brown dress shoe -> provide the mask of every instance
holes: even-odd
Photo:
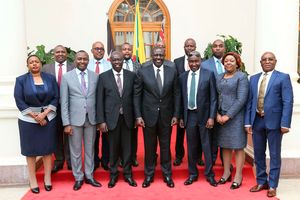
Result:
[[[276,189],[270,188],[267,193],[267,197],[275,197],[276,195]]]
[[[250,192],[258,192],[262,190],[266,190],[269,189],[269,185],[268,184],[264,184],[262,185],[258,184],[254,186],[250,189]]]

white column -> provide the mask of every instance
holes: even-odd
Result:
[[[299,125],[300,117],[300,84],[296,83],[297,77],[298,38],[299,12],[299,0],[257,0],[256,19],[256,30],[255,53],[255,65],[250,73],[253,74],[261,71],[260,60],[261,55],[266,51],[271,51],[277,56],[277,62],[276,69],[283,72],[290,74],[292,80],[294,95],[294,106],[292,123],[290,133],[284,135],[282,142],[282,162],[281,175],[286,176],[293,176],[296,174],[300,174],[300,148],[299,144],[300,138],[299,131],[300,133],[300,123]]]
[[[18,112],[14,101],[13,94],[15,78],[27,71],[26,62],[27,53],[25,29],[25,21],[24,4],[23,0],[10,0],[8,1],[1,1],[0,14],[0,25],[1,29],[0,46],[1,63],[0,84],[0,163],[0,185],[5,184],[17,184],[26,182],[27,176],[25,157],[21,156],[20,149],[19,134],[18,130],[17,117]]]
[[[276,69],[288,73],[293,77],[296,77],[297,67],[298,41],[298,27],[299,19],[298,15],[299,11],[299,0],[257,0],[256,19],[256,30],[255,53],[255,68],[253,69],[253,73],[262,70],[259,62],[262,54],[266,51],[270,51],[274,52],[277,58],[277,64]]]

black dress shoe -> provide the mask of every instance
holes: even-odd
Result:
[[[73,187],[73,190],[77,191],[77,190],[81,189],[81,187],[83,184],[83,180],[79,181],[75,181],[75,183]]]
[[[208,181],[210,185],[216,187],[217,187],[217,183],[214,178],[215,177],[209,177],[205,180],[207,180],[207,183]]]
[[[135,187],[137,187],[137,184],[135,180],[134,180],[130,177],[126,178],[125,177],[125,182],[127,182],[130,186]]]
[[[176,158],[174,162],[173,163],[174,166],[178,166],[182,163],[182,159]]]
[[[199,166],[204,166],[205,164],[203,160],[201,159],[199,159],[197,163]]]
[[[175,186],[173,181],[171,177],[167,176],[164,176],[164,181],[167,185],[168,187],[173,188]]]
[[[108,184],[108,188],[112,188],[116,185],[118,178],[114,177],[115,178],[111,178]]]
[[[193,182],[197,181],[198,178],[196,177],[192,177],[190,176],[184,183],[184,185],[191,185]]]
[[[67,165],[67,169],[70,170],[72,170],[72,166],[71,165]]]
[[[54,165],[53,170],[52,168],[51,173],[55,173],[62,169],[63,169],[63,165]]]
[[[52,185],[46,185],[44,182],[44,187],[46,191],[51,191],[52,189]]]
[[[31,192],[35,194],[41,193],[40,192],[40,191],[39,187],[35,187],[37,188],[31,188]]]
[[[231,173],[230,176],[226,179],[222,177],[217,183],[218,184],[225,184],[227,182],[231,182],[232,178],[232,177]]]
[[[120,159],[119,162],[119,167],[122,168],[123,168],[123,160]]]
[[[101,162],[101,167],[106,171],[110,170],[109,169],[108,164],[106,163]]]
[[[89,184],[95,187],[101,187],[102,186],[101,183],[97,182],[96,180],[92,178],[93,179],[85,179],[85,183],[88,184]]]
[[[142,184],[142,187],[145,188],[150,186],[150,185],[153,181],[153,177],[148,176],[148,177],[145,178]]]
[[[138,159],[134,159],[132,162],[132,166],[137,167],[139,166],[139,164],[137,160]]]

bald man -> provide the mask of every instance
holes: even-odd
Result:
[[[93,56],[93,59],[91,59],[88,65],[88,69],[98,74],[100,74],[111,69],[111,63],[108,61],[104,59],[105,51],[105,49],[103,43],[99,41],[97,41],[93,43],[92,47],[91,52]],[[100,160],[99,155],[99,144],[100,134],[101,134],[99,130],[97,130],[94,149],[95,148],[94,160],[95,164],[94,169],[95,170],[100,166],[100,162],[104,170],[109,170],[108,164],[109,160],[109,148],[108,137],[107,133],[102,133],[102,146],[101,150],[102,152],[102,156]]]

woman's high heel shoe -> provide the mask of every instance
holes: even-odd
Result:
[[[240,183],[235,182],[234,181],[230,187],[230,189],[235,190],[233,189],[238,189],[242,184],[242,178]]]
[[[46,191],[51,191],[52,189],[52,185],[46,185],[44,182],[44,187]]]
[[[225,184],[227,182],[231,182],[232,178],[232,177],[231,173],[230,176],[226,179],[222,177],[217,183],[218,184]]]
[[[31,192],[35,194],[41,193],[40,192],[40,191],[39,187],[34,187],[36,188],[31,188]]]

